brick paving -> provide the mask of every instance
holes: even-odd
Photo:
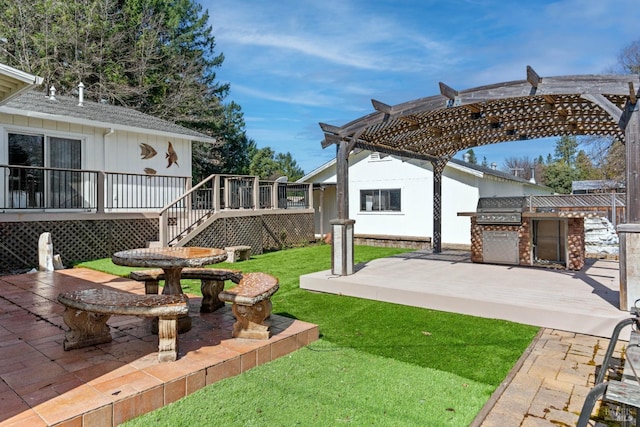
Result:
[[[475,421],[473,425],[484,427],[543,427],[575,426],[587,394],[593,385],[597,373],[610,340],[604,338],[550,329],[542,329],[534,342],[520,360],[506,381],[503,389],[496,392],[483,411]],[[620,358],[622,350],[626,342],[619,340],[614,357]]]
[[[0,427],[38,426],[110,427],[173,402],[209,384],[242,372],[290,353],[318,339],[318,326],[298,320],[272,315],[272,337],[267,340],[236,339],[231,337],[232,326],[235,321],[229,305],[210,313],[199,313],[201,298],[192,296],[189,300],[193,328],[178,337],[179,359],[173,362],[158,363],[158,337],[150,332],[151,319],[129,316],[112,316],[109,320],[114,342],[64,352],[62,344],[66,328],[62,319],[63,306],[55,301],[59,292],[102,287],[141,294],[145,293],[142,283],[86,269],[69,269],[56,272],[27,274],[0,277],[0,389]]]

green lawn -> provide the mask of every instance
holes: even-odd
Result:
[[[330,245],[319,245],[253,256],[251,260],[233,264],[219,264],[215,266],[241,269],[245,272],[263,271],[280,278],[280,290],[272,297],[274,313],[299,319],[320,325],[320,340],[290,355],[209,386],[167,407],[130,421],[126,426],[161,425],[173,426],[214,425],[270,426],[311,425],[391,425],[395,426],[434,425],[464,426],[469,424],[535,336],[537,328],[494,319],[486,319],[336,295],[307,292],[299,288],[299,275],[330,268]],[[356,246],[355,259],[357,263],[405,252],[399,249]],[[124,276],[132,269],[114,266],[110,260],[98,260],[80,265]],[[199,281],[187,282],[188,292],[199,294]]]

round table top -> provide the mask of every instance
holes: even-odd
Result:
[[[205,265],[218,263],[226,260],[227,254],[225,250],[214,248],[190,247],[163,247],[159,248],[144,248],[128,250],[115,253],[112,257],[113,264],[136,267],[170,268],[193,267],[199,267]]]

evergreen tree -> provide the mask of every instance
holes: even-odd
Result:
[[[577,155],[578,144],[577,140],[575,136],[563,136],[556,141],[555,152],[555,160],[562,162],[570,166],[574,165],[576,153]]]
[[[468,163],[473,164],[477,164],[477,158],[473,149],[469,149],[466,153],[468,156]]]
[[[294,160],[289,152],[285,153],[286,154],[280,153],[277,154],[275,160],[278,166],[278,170],[282,176],[287,176],[290,181],[295,181],[304,176],[304,171],[298,166],[296,161]]]
[[[278,178],[278,166],[275,160],[275,153],[269,146],[256,150],[250,160],[249,170],[249,174],[258,176],[263,179],[273,180]]]
[[[552,188],[556,192],[562,194],[567,194],[571,193],[572,187],[572,182],[577,179],[576,170],[572,168],[564,162],[560,161],[547,165],[545,169],[544,178],[545,185]]]
[[[602,178],[600,171],[594,166],[591,160],[584,150],[580,150],[577,155],[575,160],[576,178],[579,180],[593,180]]]
[[[300,178],[304,175],[304,171],[299,167],[289,152],[276,154],[269,146],[264,148],[252,150],[249,170],[249,174],[258,176],[263,179],[270,180],[274,180],[281,177],[286,176],[289,181],[294,181]]]
[[[205,176],[211,171],[241,173],[248,170],[247,146],[251,143],[245,132],[241,107],[235,103],[223,104],[230,87],[217,81],[215,72],[222,64],[224,55],[215,53],[215,40],[208,22],[208,14],[196,0],[93,0],[73,1],[51,0],[0,0],[0,34],[5,40],[0,51],[0,61],[45,79],[45,89],[54,84],[59,95],[73,94],[79,82],[84,83],[86,99],[129,107],[177,123],[217,138],[220,143],[218,147],[209,144],[194,147],[194,175]]]

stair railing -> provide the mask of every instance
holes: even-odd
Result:
[[[220,175],[211,175],[163,208],[160,212],[159,242],[161,246],[174,246],[187,235],[196,227],[208,218],[220,210]]]

